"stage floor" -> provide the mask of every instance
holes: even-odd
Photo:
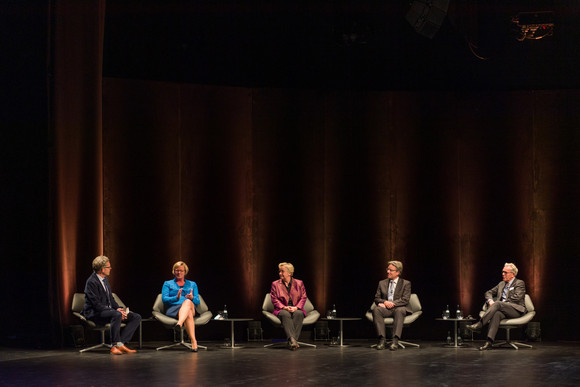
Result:
[[[387,350],[379,351],[368,348],[373,342],[354,340],[348,348],[331,347],[320,341],[316,349],[302,347],[295,352],[282,348],[262,348],[267,342],[240,343],[247,346],[239,349],[223,348],[216,342],[199,342],[209,348],[193,354],[181,346],[156,352],[155,347],[166,343],[144,343],[144,348],[132,355],[113,356],[105,349],[79,354],[78,349],[70,348],[58,350],[31,350],[0,347],[0,386],[154,386],[191,385],[200,386],[233,385],[265,386],[304,385],[350,386],[367,385],[458,386],[580,386],[580,343],[556,342],[533,343],[534,349],[513,349],[503,348],[482,352],[476,349],[482,342],[469,343],[463,348],[447,348],[437,342],[418,342],[422,348],[409,348],[391,352]]]

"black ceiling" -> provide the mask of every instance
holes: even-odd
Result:
[[[255,87],[360,88],[402,90],[433,89],[555,89],[580,87],[580,79],[577,68],[580,57],[580,0],[559,1],[452,0],[446,19],[433,40],[416,33],[405,18],[410,1],[340,0],[282,2],[278,1],[214,0],[197,1],[107,0],[104,61],[104,76]],[[517,41],[511,30],[511,19],[517,12],[554,11],[555,31],[553,36],[538,40]]]

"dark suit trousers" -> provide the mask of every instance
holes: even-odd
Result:
[[[286,310],[281,310],[278,315],[282,323],[287,339],[289,339],[292,337],[298,340],[300,335],[303,324],[304,315],[302,310],[298,310],[292,313],[291,313]]]
[[[375,326],[376,330],[378,336],[386,337],[385,330],[384,318],[393,317],[394,321],[392,331],[392,335],[394,339],[394,337],[401,338],[404,323],[404,319],[406,315],[406,308],[405,306],[389,309],[382,307],[376,307],[373,311],[373,322]]]
[[[100,313],[99,317],[93,319],[98,323],[105,324],[110,323],[110,327],[111,341],[114,346],[117,342],[128,343],[131,339],[139,326],[141,321],[141,315],[130,311],[126,320],[122,320],[122,314],[116,310],[105,310]],[[122,322],[126,324],[122,332],[121,331],[121,326]]]
[[[497,333],[499,326],[501,320],[507,318],[516,318],[521,316],[523,314],[518,311],[511,305],[508,303],[499,301],[494,303],[491,307],[489,307],[481,319],[483,325],[489,324],[488,333],[487,337],[493,341]]]

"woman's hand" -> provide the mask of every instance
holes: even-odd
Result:
[[[189,294],[185,294],[187,295],[185,297],[190,300],[193,301],[193,290],[192,288]]]
[[[177,296],[177,300],[179,300],[181,296],[182,290],[182,288],[180,288],[178,292],[176,298]]]

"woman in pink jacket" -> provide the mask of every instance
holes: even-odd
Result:
[[[306,315],[303,309],[307,299],[306,291],[303,282],[300,280],[293,278],[294,271],[294,267],[291,263],[283,262],[278,265],[280,279],[272,282],[271,289],[271,299],[274,306],[274,315],[278,316],[281,321],[288,340],[288,345],[291,350],[296,350],[299,346],[296,339],[300,336],[303,320]]]

